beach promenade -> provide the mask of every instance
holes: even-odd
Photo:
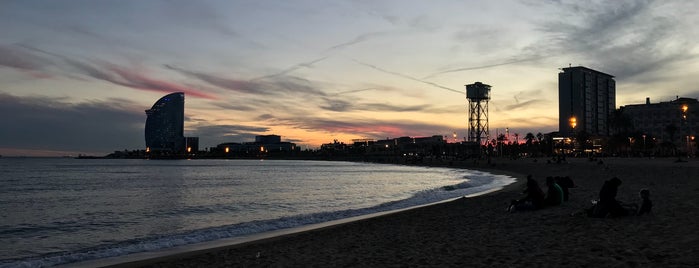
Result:
[[[687,162],[675,162],[676,158],[602,158],[603,163],[586,159],[569,159],[565,164],[547,164],[546,157],[537,159],[494,160],[494,166],[470,162],[452,163],[452,167],[471,168],[516,176],[520,181],[498,192],[471,198],[462,198],[454,201],[290,235],[208,250],[194,254],[181,254],[142,262],[119,265],[125,267],[458,267],[699,267],[699,160],[691,159]],[[519,198],[525,175],[530,173],[546,191],[545,176],[570,176],[579,187],[571,189],[571,199],[561,206],[534,211],[513,213],[505,212],[510,200]],[[590,200],[596,199],[603,182],[614,176],[623,180],[616,199],[628,203],[639,203],[638,191],[642,188],[649,188],[654,206],[650,215],[600,219],[575,214],[590,206]]]

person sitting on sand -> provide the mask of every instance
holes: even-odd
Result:
[[[524,191],[525,196],[521,199],[517,200],[513,200],[508,208],[508,211],[513,212],[517,211],[530,210],[535,210],[544,207],[544,192],[539,186],[536,180],[534,180],[530,174],[527,177],[526,187]]]
[[[554,179],[556,184],[558,184],[561,188],[563,192],[563,201],[568,201],[570,195],[569,190],[570,188],[574,188],[576,187],[572,179],[568,176],[562,177],[556,176]]]
[[[556,183],[553,177],[547,177],[546,180],[546,184],[548,188],[547,190],[547,194],[545,200],[545,204],[548,206],[555,206],[559,205],[563,203],[564,195],[562,188]]]
[[[641,204],[637,212],[637,215],[641,215],[646,214],[651,212],[652,207],[652,203],[649,197],[650,194],[648,189],[644,189],[640,190],[639,195],[641,199]]]
[[[609,216],[611,217],[624,216],[628,215],[628,211],[622,206],[620,202],[616,200],[618,188],[621,184],[621,180],[614,176],[612,179],[605,181],[600,191],[599,196],[599,201],[595,205],[592,210],[591,216],[594,217],[603,218]]]

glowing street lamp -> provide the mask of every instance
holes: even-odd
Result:
[[[574,130],[577,125],[577,120],[575,116],[571,116],[569,120],[569,123],[572,129]]]
[[[687,104],[683,104],[681,107],[682,113],[682,118],[684,122],[687,126],[687,135],[686,139],[687,147],[687,157],[689,157],[690,146],[689,141],[689,127],[690,127],[687,123],[687,116],[688,106]]]

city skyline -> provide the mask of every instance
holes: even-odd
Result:
[[[492,86],[489,117],[491,132],[508,127],[511,133],[549,132],[558,130],[558,74],[563,67],[583,66],[616,76],[616,105],[641,104],[647,97],[662,102],[680,97],[699,98],[696,75],[699,32],[693,26],[699,19],[692,15],[699,3],[676,1],[626,1],[583,3],[560,1],[539,2],[524,0],[520,1],[441,1],[437,4],[419,1],[248,2],[238,1],[4,1],[0,7],[0,110],[4,115],[0,121],[0,155],[36,155],[101,154],[124,149],[143,149],[144,110],[160,97],[177,91],[186,93],[185,134],[201,137],[200,148],[212,147],[224,142],[251,140],[257,135],[276,134],[302,146],[313,148],[334,140],[348,141],[352,139],[442,135],[450,137],[456,131],[459,141],[468,135],[468,107],[464,85],[480,81]]]

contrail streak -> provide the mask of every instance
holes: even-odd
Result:
[[[418,82],[426,84],[453,92],[461,94],[465,94],[464,92],[443,86],[432,82],[426,81],[413,77],[403,74],[386,70],[378,67],[374,65],[369,64],[356,60],[352,60],[357,63],[374,69],[379,71],[397,76],[401,77]]]
[[[431,74],[422,78],[422,79],[426,79],[434,77],[438,75],[455,72],[467,71],[472,70],[484,69],[501,66],[530,61],[538,60],[547,57],[535,57],[531,58],[523,59],[509,61],[495,64],[479,66],[471,67],[460,68],[442,71]]]

